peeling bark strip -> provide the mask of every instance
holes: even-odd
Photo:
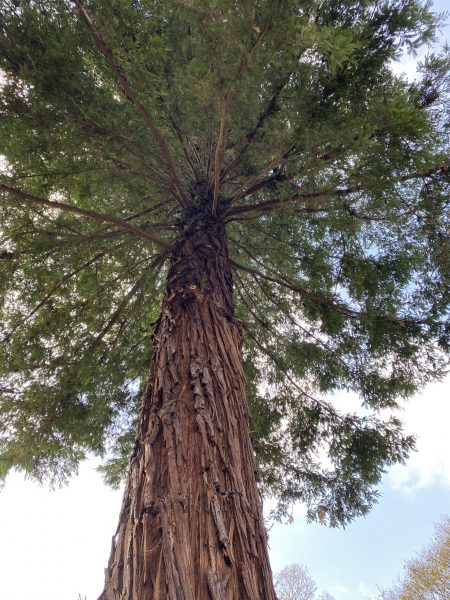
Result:
[[[240,353],[241,333],[233,318],[232,281],[223,223],[203,206],[191,212],[175,245],[162,312],[155,336],[155,350],[150,369],[148,387],[143,399],[140,426],[131,464],[118,527],[106,573],[105,589],[98,600],[275,600],[260,498],[255,479],[255,460],[250,440],[245,395],[245,384]]]

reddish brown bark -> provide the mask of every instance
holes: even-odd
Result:
[[[240,350],[241,334],[233,316],[232,281],[223,224],[202,207],[191,213],[175,246],[162,312],[155,336],[155,348],[150,370],[148,386],[143,401],[139,431],[127,482],[119,523],[106,573],[105,589],[99,600],[275,600],[260,498],[255,479],[255,461],[250,439]]]

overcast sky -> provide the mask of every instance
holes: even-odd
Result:
[[[407,404],[402,414],[407,432],[418,436],[417,452],[412,455],[407,465],[393,467],[384,478],[379,503],[366,518],[357,520],[344,530],[332,530],[316,524],[306,524],[302,506],[295,508],[293,525],[274,525],[270,532],[270,551],[273,569],[277,571],[287,564],[300,562],[308,566],[319,587],[332,593],[337,600],[362,600],[377,594],[377,584],[386,587],[401,572],[403,561],[411,557],[430,541],[435,523],[443,514],[450,514],[450,378],[443,382],[431,385]],[[109,554],[112,536],[115,531],[121,502],[121,492],[114,492],[103,485],[100,475],[95,470],[95,462],[91,461],[81,466],[79,475],[65,488],[54,491],[25,480],[21,475],[12,474],[0,496],[0,597],[5,600],[82,600],[96,600],[102,589],[103,573]],[[412,77],[415,62],[406,58],[397,69]],[[341,402],[353,407],[355,399],[350,396],[341,396]],[[446,9],[444,1],[434,2],[435,10],[440,11]]]

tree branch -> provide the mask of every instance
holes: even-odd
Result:
[[[226,143],[226,139],[224,131],[225,129],[226,107],[226,99],[223,97],[221,104],[219,130],[217,142],[215,150],[212,188],[213,189],[212,214],[214,215],[216,211],[220,177],[221,164]]]
[[[102,35],[80,1],[78,0],[72,0],[77,7],[81,17],[91,34],[97,47],[113,72],[122,90],[141,115],[144,122],[150,132],[158,143],[161,153],[167,164],[175,190],[178,202],[186,209],[189,203],[182,193],[179,183],[174,163],[166,143],[161,133],[155,124],[149,113],[138,97],[134,89],[119,66]]]
[[[239,149],[236,155],[225,168],[222,173],[221,179],[223,180],[229,172],[233,170],[243,155],[253,143],[256,138],[256,134],[264,125],[266,121],[273,112],[275,108],[278,98],[288,82],[289,78],[288,78],[277,86],[267,106],[260,114],[255,127],[247,132],[245,140]]]
[[[22,318],[19,322],[8,334],[2,341],[5,343],[9,341],[17,329],[25,323],[40,310],[57,291],[66,282],[86,268],[90,266],[105,255],[105,251],[97,254],[92,258],[81,265],[74,270],[67,274],[57,283],[54,286],[30,312]]]
[[[81,215],[98,221],[111,223],[126,231],[128,231],[136,236],[152,242],[159,246],[168,250],[172,250],[172,245],[164,240],[157,237],[147,232],[132,225],[126,220],[101,213],[60,202],[46,199],[38,197],[0,183],[0,190],[8,193],[17,197],[28,204],[37,204],[48,207]]]
[[[375,189],[388,187],[395,184],[415,179],[419,179],[429,177],[438,172],[449,167],[448,161],[422,171],[417,171],[378,182],[372,186],[366,187],[361,184],[344,188],[333,188],[311,192],[300,192],[287,199],[285,198],[278,198],[259,203],[237,206],[232,205],[236,199],[243,198],[260,189],[266,185],[276,183],[276,178],[268,178],[262,182],[258,182],[237,196],[230,202],[231,206],[226,213],[226,217],[253,211],[268,212],[290,205],[302,200],[323,198],[329,196],[343,197],[360,192],[367,192]]]
[[[230,258],[230,264],[236,268],[268,281],[276,284],[295,292],[312,301],[329,306],[352,317],[357,317],[361,314],[343,305],[339,305],[323,299],[301,287],[293,284],[287,280],[265,274],[258,270],[251,267],[248,267]]]
[[[117,321],[120,316],[130,301],[140,289],[143,282],[148,272],[152,270],[155,267],[160,267],[164,260],[164,255],[156,255],[153,259],[129,291],[123,298],[117,307],[113,312],[101,332],[97,335],[89,346],[88,350],[93,350],[100,344],[104,337]]]
[[[352,318],[359,318],[367,316],[367,312],[352,309],[345,305],[336,303],[325,299],[302,288],[293,284],[284,278],[274,277],[267,275],[256,269],[243,265],[235,260],[230,258],[230,264],[236,268],[260,278],[278,285],[297,293],[303,297],[318,304],[325,305]],[[423,320],[417,320],[406,317],[402,319],[388,315],[380,315],[381,319],[404,326],[408,323],[417,324],[424,324]]]
[[[255,280],[265,298],[267,298],[290,322],[307,336],[311,338],[328,352],[336,357],[339,362],[350,372],[355,376],[354,370],[341,356],[337,355],[335,351],[327,342],[323,340],[311,331],[302,325],[293,317],[291,313],[283,308],[274,296],[267,291],[259,280],[255,276]],[[238,280],[242,281],[240,276]]]

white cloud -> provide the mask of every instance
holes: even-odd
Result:
[[[401,420],[404,426],[404,432],[416,436],[416,451],[411,453],[406,465],[396,464],[388,470],[387,480],[394,488],[409,491],[435,484],[450,486],[450,375],[443,381],[428,385],[423,391],[402,404],[402,409],[394,412],[386,411],[382,415],[388,418],[392,413]],[[360,415],[369,415],[370,411],[361,406],[361,400],[356,394],[340,392],[329,399],[339,411],[353,413]]]
[[[335,597],[336,600],[347,600],[351,597],[351,593],[350,589],[346,586],[340,583],[332,584],[326,589],[330,594]]]
[[[445,381],[429,385],[422,393],[405,403],[404,409],[400,416],[405,426],[405,431],[416,436],[417,440],[417,452],[413,452],[406,465],[396,465],[389,470],[388,480],[394,487],[409,491],[436,483],[450,487],[450,437],[449,433],[450,415],[450,376]]]
[[[386,420],[392,415],[398,417],[403,424],[403,430],[405,434],[413,435],[416,439],[416,451],[412,451],[406,465],[396,464],[389,469],[386,478],[388,482],[396,489],[409,492],[431,485],[437,484],[450,487],[450,374],[445,380],[428,385],[422,392],[400,404],[401,408],[395,411],[383,411],[380,416]],[[328,401],[332,403],[339,412],[356,414],[360,416],[369,416],[375,414],[369,409],[361,405],[361,399],[357,394],[348,392],[339,392],[327,397]],[[325,466],[332,466],[325,449],[319,454],[321,463]]]
[[[359,591],[360,598],[370,600],[368,599],[374,598],[378,594],[378,590],[376,586],[362,582],[361,581],[358,585],[358,593]]]
[[[418,57],[411,57],[406,55],[398,62],[392,62],[390,66],[391,69],[395,75],[400,76],[406,77],[407,80],[411,82],[415,80],[417,76],[417,69]]]
[[[76,600],[80,596],[89,600],[97,598],[102,589],[104,578],[104,568],[107,564],[112,538],[118,518],[122,493],[112,491],[104,486],[98,473],[94,472],[95,461],[81,465],[79,477],[75,477],[69,486],[52,492],[45,486],[39,486],[17,474],[10,475],[0,495],[0,529],[1,533],[0,562],[2,569],[0,596],[6,600],[23,600],[28,597],[37,600]]]

